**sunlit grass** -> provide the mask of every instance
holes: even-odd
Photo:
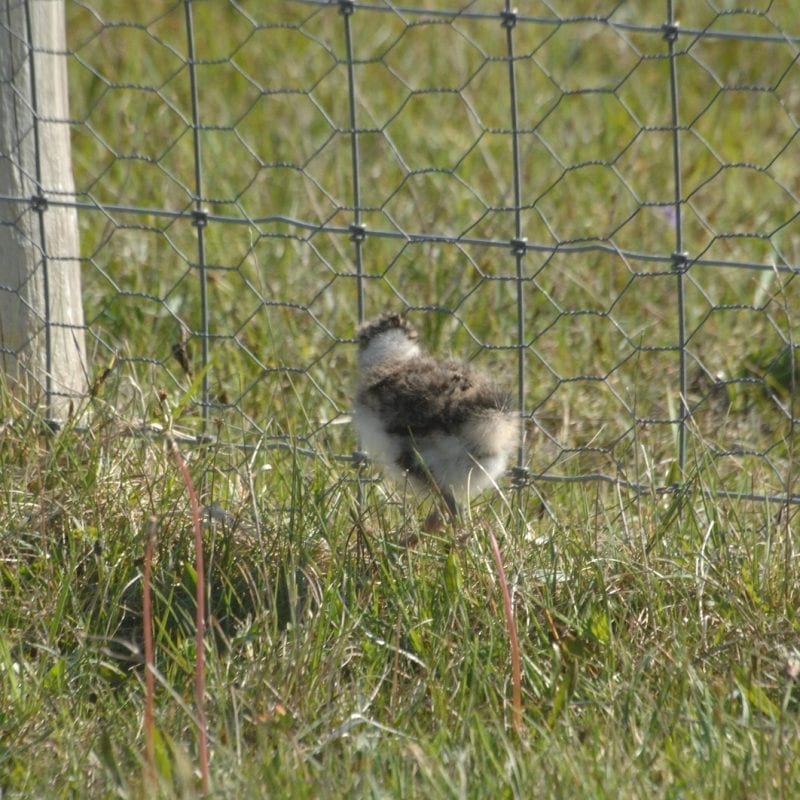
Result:
[[[509,243],[516,235],[505,35],[495,19],[414,17],[363,11],[352,16],[362,217],[369,233],[361,252],[367,314],[389,307],[437,308],[437,313],[416,315],[428,342],[443,351],[464,352],[508,376],[516,376],[517,294],[524,296],[525,412],[553,438],[553,448],[526,465],[533,471],[633,473],[631,433],[646,441],[655,463],[676,458],[671,428],[679,392],[677,285],[670,259],[677,245],[668,61],[661,33],[632,32],[589,22],[519,24],[516,29],[522,233],[531,245],[557,249],[526,254],[520,285]],[[234,442],[292,433],[310,438],[349,406],[350,383],[341,377],[352,371],[352,350],[346,347],[357,321],[356,251],[347,234],[309,231],[280,221],[248,222],[275,216],[346,230],[355,218],[344,21],[335,8],[289,4],[281,12],[202,2],[193,6],[197,35],[202,198],[208,212],[241,220],[237,225],[214,221],[202,230],[210,335],[209,399],[223,439]],[[686,34],[678,59],[683,244],[690,258],[789,266],[798,261],[793,143],[797,109],[790,47],[775,43],[767,72],[754,71],[769,46]],[[69,5],[76,182],[93,202],[181,213],[189,211],[196,184],[184,7],[133,4],[122,24],[111,6]],[[109,349],[119,354],[118,369],[141,376],[138,361],[154,365],[145,383],[180,395],[192,384],[171,356],[172,346],[186,338],[192,366],[199,370],[200,296],[198,232],[190,220],[114,212],[81,214],[86,313],[98,358],[105,366]],[[687,378],[703,435],[720,434],[720,451],[770,452],[791,433],[765,370],[793,346],[796,283],[791,276],[695,265],[686,280]],[[787,21],[742,15],[717,19],[695,10],[685,25],[764,34]],[[289,422],[297,392],[319,413]],[[572,453],[591,441],[603,429],[602,455]],[[409,242],[402,236],[466,237],[461,243]],[[758,474],[767,491],[780,491],[768,467]],[[124,56],[125,48],[137,48],[135,67]],[[743,117],[752,135],[740,135]]]
[[[205,533],[209,610],[207,699],[212,752],[212,784],[218,792],[271,790],[297,797],[375,791],[443,794],[492,792],[638,796],[670,796],[675,789],[704,796],[743,792],[768,797],[776,785],[795,786],[797,574],[791,515],[765,504],[713,499],[714,465],[700,464],[681,497],[638,497],[593,486],[547,487],[545,508],[531,495],[503,504],[479,503],[463,534],[431,537],[418,533],[416,508],[388,500],[378,484],[367,484],[361,530],[350,467],[276,451],[245,460],[214,448],[191,456],[194,478],[219,509]],[[3,779],[15,793],[39,795],[48,785],[137,794],[143,789],[141,568],[146,517],[158,519],[154,579],[158,769],[167,794],[191,790],[196,732],[192,719],[194,558],[184,489],[161,441],[120,439],[102,425],[92,437],[68,429],[47,440],[31,439],[18,424],[8,430],[1,452],[6,497],[0,678],[13,747],[3,750]],[[490,524],[500,534],[522,642],[524,733],[520,740],[510,732],[508,643],[485,531]],[[39,488],[34,501],[14,487],[35,481]]]
[[[213,796],[354,797],[792,797],[798,788],[798,575],[794,507],[747,500],[744,494],[793,492],[796,282],[791,275],[693,265],[685,280],[690,448],[680,491],[630,490],[603,482],[535,482],[477,501],[462,531],[431,535],[418,529],[429,504],[348,461],[356,443],[346,419],[353,378],[357,294],[355,248],[348,235],[253,219],[275,215],[348,229],[354,214],[342,17],[337,5],[192,3],[197,36],[204,207],[241,222],[203,228],[209,311],[209,440],[190,446],[182,436],[202,431],[198,231],[189,220],[120,211],[80,213],[84,292],[95,392],[86,412],[48,435],[17,399],[4,394],[0,460],[0,792],[5,797],[152,797],[145,765],[142,574],[147,530],[155,531],[152,584],[156,680],[155,761],[161,796],[196,796],[198,731],[194,713],[196,561],[186,488],[161,430],[173,430],[207,513],[203,536],[207,581],[206,694]],[[668,70],[662,34],[626,33],[588,21],[561,25],[517,23],[523,233],[534,246],[522,263],[529,470],[572,479],[593,472],[653,488],[677,482],[674,419],[679,407],[674,227]],[[432,350],[474,358],[514,389],[517,375],[517,262],[506,243],[515,236],[504,29],[497,19],[414,25],[400,13],[358,10],[351,18],[357,64],[363,218],[369,231],[464,237],[459,243],[368,236],[362,247],[367,312],[406,307]],[[785,50],[683,38],[688,52],[680,57],[685,247],[692,257],[797,265],[798,239],[789,219],[796,213],[796,81]],[[102,204],[184,213],[196,190],[183,4],[68,3],[74,167],[81,197]],[[522,651],[523,734],[513,734],[508,632],[488,538],[490,528],[502,547]],[[719,17],[706,4],[684,8],[683,26],[771,31],[767,19],[751,14]],[[530,14],[610,14],[616,3],[550,3]],[[720,84],[767,84],[766,92],[720,91]],[[181,341],[187,346],[189,373],[171,353]],[[776,7],[769,18],[788,29],[794,23]],[[632,5],[614,13],[631,22]]]

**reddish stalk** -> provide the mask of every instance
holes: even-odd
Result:
[[[198,747],[199,764],[201,779],[201,788],[204,794],[209,791],[209,771],[208,740],[205,710],[205,668],[204,649],[205,627],[205,582],[201,518],[198,496],[186,464],[175,442],[170,437],[169,441],[173,456],[178,466],[189,497],[196,552],[196,652],[195,675],[195,697],[196,713],[199,730]]]
[[[496,565],[503,598],[504,611],[511,651],[512,681],[512,722],[515,732],[520,735],[522,731],[521,676],[520,652],[516,627],[514,619],[511,599],[499,546],[490,526],[488,529],[489,539]]]
[[[154,734],[154,658],[152,617],[151,586],[152,563],[156,521],[152,516],[148,521],[146,529],[143,575],[143,623],[145,666],[145,697],[144,720],[145,752],[145,782],[150,790],[155,790],[156,780]]]

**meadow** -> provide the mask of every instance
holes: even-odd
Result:
[[[676,106],[672,106],[665,3],[524,2],[512,31],[518,124],[512,136],[507,36],[495,3],[424,2],[425,12],[357,2],[349,16],[335,3],[191,2],[197,103],[192,92],[185,3],[84,0],[66,3],[74,170],[78,197],[92,398],[55,432],[17,396],[3,390],[0,452],[0,797],[201,797],[207,732],[209,797],[793,798],[800,787],[800,608],[795,450],[800,88],[797,21],[788,4],[755,3],[720,14],[711,3],[679,4]],[[434,353],[467,357],[509,386],[526,420],[526,446],[501,492],[478,499],[460,529],[431,534],[419,529],[433,499],[415,497],[351,457],[358,445],[349,424],[358,316],[405,309]],[[499,540],[521,645],[523,726],[514,726],[510,646],[489,532]],[[206,605],[201,707],[197,706],[199,586]],[[674,111],[679,114],[680,203],[675,206]],[[681,275],[673,258],[679,243],[690,261]],[[681,458],[681,388],[688,410]],[[352,114],[358,129],[358,160],[353,159]],[[520,259],[511,244],[522,235],[528,244]],[[196,492],[203,524],[192,519]]]

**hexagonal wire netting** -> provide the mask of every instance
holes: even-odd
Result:
[[[115,352],[120,376],[129,375],[134,416],[139,389],[158,386],[194,398],[198,421],[184,421],[190,433],[210,432],[235,445],[284,446],[350,459],[357,442],[346,424],[354,367],[353,331],[358,321],[388,307],[407,310],[433,349],[469,357],[505,378],[529,426],[516,469],[518,480],[607,480],[663,489],[700,464],[714,469],[721,493],[795,500],[792,463],[796,425],[796,308],[800,262],[800,19],[788,4],[751,0],[746,9],[724,0],[686,3],[531,0],[514,9],[498,0],[419,2],[216,2],[125,3],[84,0],[67,4],[71,121],[81,235],[86,324],[98,370]]]

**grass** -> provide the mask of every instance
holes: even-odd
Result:
[[[701,472],[673,502],[627,496],[596,486],[560,486],[547,493],[555,522],[532,499],[480,505],[461,538],[419,534],[415,508],[390,503],[375,483],[366,485],[366,530],[360,534],[350,468],[280,455],[270,471],[252,474],[244,464],[226,475],[230,454],[211,451],[189,458],[196,482],[238,516],[204,528],[209,630],[205,644],[212,794],[250,793],[297,797],[360,795],[419,796],[622,796],[791,796],[797,785],[798,578],[792,512],[745,501],[722,503],[708,499],[710,472]],[[91,437],[70,429],[38,440],[18,422],[6,429],[2,449],[7,532],[3,541],[0,679],[4,685],[2,771],[6,796],[140,796],[144,794],[142,568],[149,515],[158,519],[153,567],[153,627],[156,671],[155,746],[159,785],[164,796],[195,794],[198,732],[193,716],[195,563],[186,492],[173,461],[161,442],[119,439],[112,423],[97,425]],[[508,639],[487,534],[490,527],[500,535],[522,648],[524,733],[511,733]],[[419,538],[413,548],[402,544],[410,532]]]
[[[349,226],[351,179],[341,15],[302,4],[255,7],[194,2],[200,60],[204,194],[210,211],[243,220],[205,228],[211,338],[209,443],[189,446],[180,434],[199,432],[197,230],[187,221],[124,212],[80,214],[85,304],[95,390],[85,412],[51,434],[20,397],[2,392],[0,462],[0,794],[9,797],[189,797],[201,795],[196,632],[197,554],[188,486],[195,486],[206,517],[201,531],[207,630],[203,645],[211,796],[345,797],[793,797],[800,785],[798,566],[795,507],[715,493],[793,492],[796,283],[793,275],[693,266],[686,277],[690,457],[680,493],[636,492],[602,482],[544,481],[481,499],[458,535],[420,532],[428,503],[356,470],[347,458],[356,443],[343,417],[349,405],[357,292],[353,245],[346,236],[246,220],[277,213],[313,223]],[[529,252],[523,261],[529,469],[574,479],[596,471],[653,486],[674,481],[678,374],[675,278],[669,266],[622,256],[612,247],[663,255],[673,251],[669,108],[663,40],[583,21],[560,26],[518,24],[524,233],[532,243],[559,245],[555,252]],[[369,228],[507,240],[514,236],[507,110],[505,31],[495,20],[409,26],[399,14],[358,11],[351,18],[359,70],[364,220]],[[692,257],[798,264],[794,154],[798,94],[789,47],[689,38],[680,60],[685,244]],[[68,3],[74,158],[78,191],[101,203],[181,210],[190,206],[194,172],[182,4],[126,3],[124,22],[114,3]],[[516,375],[516,262],[505,248],[368,236],[363,246],[367,313],[407,306],[433,350],[463,354],[509,378]],[[510,647],[489,533],[498,538],[513,603],[522,661],[522,734],[514,733]],[[682,25],[768,33],[782,12],[722,16],[695,3]],[[145,630],[153,635],[153,725],[148,713]],[[156,424],[174,435],[191,477],[186,480]],[[246,16],[300,24],[300,30],[253,27]],[[170,354],[181,340],[187,343],[191,375]],[[607,4],[585,2],[569,13],[608,14]],[[599,243],[613,251],[571,252],[569,245]],[[730,91],[763,82],[771,91]],[[583,86],[614,91],[565,95]]]

